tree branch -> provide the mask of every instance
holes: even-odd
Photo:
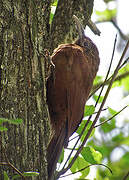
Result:
[[[119,114],[126,108],[129,106],[126,106],[123,108],[114,115],[107,120],[106,120],[99,124],[94,126],[94,128],[98,127],[102,125],[111,120]]]
[[[76,159],[80,153],[82,151],[83,147],[87,141],[97,121],[99,117],[103,107],[106,101],[110,91],[113,83],[118,72],[120,68],[124,57],[128,49],[129,45],[129,41],[128,41],[119,61],[115,69],[112,77],[108,87],[105,94],[102,104],[101,104],[98,112],[97,115],[96,115],[94,120],[86,135],[84,140],[78,150],[73,158],[67,167],[62,169],[58,174],[58,177],[63,174],[69,169],[71,168]]]
[[[129,172],[128,172],[123,179],[124,180],[126,180],[129,176]]]
[[[99,21],[94,22],[97,24],[101,23],[110,22],[113,24],[113,25],[118,31],[123,40],[128,40],[129,38],[127,35],[125,35],[117,24],[115,20],[113,19],[109,20]]]
[[[13,164],[9,162],[9,160],[7,156],[5,148],[2,143],[1,139],[0,137],[0,142],[2,151],[5,157],[5,161],[7,162],[0,162],[0,165],[6,165],[10,167],[22,177],[22,179],[25,179],[25,177]]]
[[[66,175],[61,176],[60,178],[66,177],[77,173],[82,171],[92,166],[93,166],[97,165],[106,167],[110,172],[111,174],[112,172],[112,170],[107,166],[103,164],[92,164],[90,165],[89,165],[75,172],[71,173],[70,173]]]
[[[129,71],[128,71],[124,73],[120,75],[119,75],[115,78],[114,82],[119,81],[120,81],[125,78],[129,76]],[[101,82],[93,86],[93,90],[100,88],[104,82]],[[110,83],[110,79],[108,79],[105,83],[105,85],[108,85]]]

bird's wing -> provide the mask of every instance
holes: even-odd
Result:
[[[67,91],[68,109],[68,138],[75,132],[79,125],[83,117],[85,104],[89,94],[90,90],[92,86],[93,80],[91,77],[91,70],[89,66],[88,61],[81,49],[81,47],[79,50],[78,46],[74,46],[73,50],[72,51],[72,56],[70,60],[70,66],[68,74],[69,78],[69,86],[67,86]],[[68,54],[68,51],[67,52]]]
[[[54,135],[49,145],[47,150],[48,154],[48,168],[49,174],[52,174],[56,167],[56,164],[58,160],[64,145],[67,146],[68,138],[74,133],[78,127],[83,117],[84,107],[92,85],[92,80],[90,77],[90,68],[88,64],[87,58],[82,54],[84,54],[81,48],[77,45],[70,44],[66,45],[60,46],[52,57],[52,60],[55,65],[55,73],[54,82],[51,74],[47,82],[47,98],[50,115],[51,120],[51,124],[54,131]]]

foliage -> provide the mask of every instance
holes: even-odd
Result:
[[[129,126],[129,120],[127,116],[123,117],[122,116],[123,121],[119,118],[117,116],[112,118],[110,121],[105,122],[108,119],[112,116],[114,116],[117,112],[117,111],[109,107],[108,109],[100,119],[99,121],[100,125],[101,123],[106,122],[105,123],[98,127],[99,131],[99,138],[95,133],[93,137],[91,138],[87,144],[88,148],[89,146],[91,147],[102,154],[101,164],[102,163],[103,163],[110,167],[113,172],[113,174],[110,173],[107,168],[104,168],[100,166],[97,167],[96,175],[96,179],[103,180],[116,180],[120,179],[122,180],[124,179],[129,180],[129,176],[127,176],[129,172],[129,130],[128,132]],[[129,74],[128,76],[129,68],[129,64],[127,64],[122,68],[120,69],[118,75],[117,74],[117,79],[113,84],[112,91],[114,87],[119,87],[121,88],[123,93],[123,97],[124,97],[128,96],[129,92]],[[98,16],[98,21],[109,21],[116,17],[117,13],[117,8],[111,9],[108,8],[108,3],[109,3],[116,0],[104,0],[104,1],[107,5],[105,10],[103,11],[95,11]],[[99,76],[95,78],[94,84],[98,84],[102,83],[103,77]],[[94,100],[96,101],[98,96],[94,94]],[[120,126],[118,120],[122,121],[121,125]],[[103,98],[103,96],[100,101],[101,104]]]
[[[22,123],[22,119],[10,119],[4,118],[0,118],[0,130],[1,132],[9,130],[7,128],[2,125],[2,124],[6,122],[12,124],[17,125]]]
[[[25,172],[22,174],[26,177],[38,176],[40,174],[37,172]],[[22,176],[18,175],[14,175],[12,178],[12,180],[18,179]]]
[[[96,178],[100,180],[102,179],[109,180],[114,180],[121,179],[125,176],[128,171],[128,166],[129,152],[128,154],[129,146],[129,132],[128,134],[127,130],[129,127],[129,120],[123,121],[123,123],[122,127],[118,127],[117,116],[119,115],[119,111],[116,110],[109,107],[108,108],[104,114],[100,119],[99,122],[101,125],[98,127],[94,128],[89,138],[89,140],[86,146],[84,146],[81,153],[76,160],[70,169],[73,174],[77,172],[81,172],[81,177],[80,175],[79,179],[84,178],[88,177],[87,176],[90,172],[90,165],[102,164],[107,166],[108,167],[112,170],[113,174],[110,172],[108,168],[97,166],[96,171]],[[79,136],[80,135],[87,121],[88,117],[95,114],[95,108],[93,105],[89,105],[85,107],[84,118],[84,119],[80,125],[76,132]],[[84,139],[89,130],[90,127],[92,123],[92,120],[90,120],[86,129],[80,139],[82,143]],[[117,150],[121,150],[122,154],[118,155],[118,159],[114,160],[112,160],[113,156],[116,151],[117,154]],[[126,79],[125,77],[119,84],[119,87],[124,86]],[[102,80],[102,77],[96,77],[95,84],[100,83],[100,80]],[[98,138],[95,132],[96,128],[98,128],[100,137]],[[94,95],[93,98],[95,102],[97,101],[98,95]],[[101,96],[99,102],[99,104],[101,104],[103,100],[103,96]],[[123,67],[119,72],[119,74],[124,72],[123,71]],[[112,91],[115,86],[116,82],[115,81],[112,89]],[[71,162],[72,158],[70,158],[69,163]],[[76,145],[76,150],[77,152],[78,148]],[[127,91],[127,88],[123,90]],[[109,119],[111,121],[106,121]]]
[[[102,158],[102,154],[100,152],[96,151],[95,150],[94,148],[90,147],[86,146],[88,147],[84,147],[81,153],[81,154],[87,162],[92,163],[90,164],[95,164],[100,163]]]
[[[113,117],[110,121],[106,122],[105,121],[116,114],[117,111],[109,107],[105,114],[100,118],[99,123],[105,123],[98,127],[99,131],[99,138],[95,132],[97,128],[93,129],[91,134],[87,143],[84,147],[81,153],[76,160],[70,169],[73,174],[80,171],[81,175],[79,178],[82,179],[86,178],[90,171],[90,165],[101,164],[101,163],[105,164],[112,169],[113,175],[109,172],[108,168],[102,168],[100,165],[97,169],[96,175],[96,179],[103,180],[115,180],[122,179],[127,174],[129,165],[129,133],[127,130],[129,127],[129,119],[125,118],[121,127],[118,126],[117,117]],[[111,9],[107,8],[103,11],[96,11],[99,21],[109,21],[116,17],[117,12],[117,8]],[[79,137],[82,131],[90,116],[95,114],[95,109],[94,105],[90,105],[85,107],[84,115],[84,119],[80,125],[76,132]],[[129,76],[127,76],[113,83],[113,87],[123,87],[123,94],[129,93]],[[0,118],[0,132],[3,132],[9,130],[5,127],[5,123],[9,123],[11,124],[18,125],[22,123],[22,119],[10,119]],[[86,129],[81,137],[79,142],[83,142],[92,124],[92,120],[90,120]],[[51,5],[50,24],[51,24],[54,16],[54,12],[53,10],[57,5],[58,0],[55,0]],[[112,160],[112,156],[118,149],[122,151],[122,153],[117,160]],[[127,65],[120,70],[118,75],[121,75],[129,71],[129,65]],[[40,174],[36,172],[24,172],[23,175],[26,176],[37,176]],[[93,84],[97,84],[102,83],[103,77],[97,76]],[[64,149],[59,160],[59,163],[62,163],[64,159]],[[8,174],[4,170],[4,180],[9,180]],[[96,102],[99,96],[96,93],[93,97],[94,102]],[[98,102],[99,104],[102,103],[104,97],[101,95]],[[17,179],[21,176],[17,174],[12,177],[12,179]],[[109,3],[114,0],[104,0],[105,3]],[[75,150],[76,151],[78,150],[79,146],[77,146]],[[73,158],[72,156],[69,161],[69,164]],[[33,31],[34,34],[34,28]],[[129,178],[126,179],[129,180]]]
[[[128,143],[129,137],[128,129],[129,127],[129,120],[126,118],[121,127],[119,127],[117,117],[113,117],[108,123],[104,121],[117,114],[117,111],[111,108],[108,108],[108,110],[106,114],[100,118],[100,123],[105,122],[105,123],[100,126],[99,127],[99,132],[100,136],[99,139],[96,135],[91,139],[90,140],[87,145],[92,147],[101,153],[102,155],[101,163],[106,162],[106,165],[112,169],[113,173],[113,175],[109,172],[107,168],[100,168],[102,167],[97,168],[97,171],[96,178],[100,180],[106,179],[104,180],[112,180],[123,179],[126,174],[127,174],[128,170],[128,166],[129,160],[128,162],[129,156],[128,158],[129,154],[128,152],[129,148],[129,141]],[[117,82],[117,85],[125,87],[126,82],[128,82],[128,77]],[[126,68],[127,71],[128,64],[126,67],[121,69],[118,73],[124,73]],[[127,88],[123,88],[123,96],[125,90],[127,93]],[[113,88],[117,86],[113,85]],[[116,82],[113,83],[116,84]]]
[[[85,137],[88,132],[91,125],[92,125],[92,121],[90,121],[87,126],[87,127],[82,136],[80,140],[83,142]],[[76,132],[76,133],[81,134],[82,131],[87,121],[88,120],[83,120]],[[95,128],[90,135],[90,137],[93,136],[93,135],[95,131]]]
[[[102,11],[96,11],[96,13],[99,17],[99,19],[97,20],[102,21],[109,21],[115,17],[117,12],[116,9],[115,7],[115,9],[111,9],[111,10],[107,8],[106,10]]]
[[[40,174],[37,172],[25,172],[23,173],[24,177],[28,177],[37,176]],[[4,180],[10,180],[8,175],[6,171],[4,171]],[[13,180],[21,178],[21,176],[19,175],[14,175],[14,177],[13,175],[11,179]]]
[[[116,7],[112,8],[108,8],[111,6],[108,6],[112,1],[115,2],[115,0],[104,0],[105,4],[106,7],[104,11],[101,11],[95,10],[95,12],[98,17],[98,21],[109,21],[116,17],[117,13],[117,8]]]
[[[72,173],[76,173],[74,172],[79,171],[81,172],[81,176],[78,178],[84,178],[88,175],[90,170],[88,166],[90,164],[82,157],[78,156],[78,157],[73,165],[70,170],[71,170]],[[73,159],[71,158],[69,162]]]
[[[114,83],[114,87],[117,87],[115,86],[119,87],[123,87],[125,92],[126,90],[128,93],[129,89],[129,76],[125,76],[125,77],[120,79]],[[125,74],[129,72],[129,64],[128,64],[125,66],[121,69],[120,68],[119,75],[120,76],[122,76],[127,75]]]
[[[51,25],[54,15],[55,11],[55,10],[57,6],[58,1],[56,0],[51,4],[51,11],[50,16],[50,20],[49,21]]]

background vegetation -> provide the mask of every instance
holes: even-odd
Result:
[[[35,1],[30,1],[0,0],[0,7],[1,12],[0,19],[0,67],[0,129],[1,133],[0,140],[1,145],[0,150],[0,178],[5,180],[23,178],[28,175],[27,179],[40,179],[47,179],[46,148],[50,133],[49,118],[46,102],[46,95],[45,82],[49,67],[48,58],[45,49],[51,54],[56,47],[61,43],[67,43],[71,42],[75,39],[76,35],[75,27],[71,15],[76,14],[82,20],[82,24],[86,24],[92,12],[93,5],[93,1],[86,1],[80,0],[74,1],[56,1],[43,1],[39,0]],[[129,121],[128,116],[124,113],[128,108],[128,102],[120,108],[112,108],[112,101],[116,96],[109,96],[111,105],[102,106],[107,98],[105,94],[109,87],[110,93],[117,88],[121,89],[121,96],[125,99],[129,97],[129,77],[128,52],[122,56],[123,51],[128,40],[128,34],[124,34],[118,25],[117,16],[117,6],[111,6],[111,3],[117,4],[117,0],[104,0],[105,6],[105,10],[95,10],[97,24],[110,22],[117,30],[119,37],[116,42],[114,37],[114,44],[111,44],[112,48],[112,57],[114,57],[114,53],[119,50],[119,57],[116,62],[121,62],[120,67],[106,68],[111,71],[106,78],[106,72],[102,75],[98,75],[95,80],[93,90],[95,92],[89,100],[84,112],[84,119],[74,136],[70,138],[69,146],[62,154],[57,168],[62,171],[57,175],[63,177],[60,179],[88,179],[89,172],[94,172],[91,179],[104,180],[129,180]],[[79,139],[77,145],[73,148],[77,139]],[[118,71],[117,77],[114,72]],[[73,153],[70,157],[69,154],[72,151]],[[100,95],[101,87],[103,90]],[[112,62],[109,58],[107,61]],[[75,174],[73,177],[70,173]],[[64,173],[68,170],[67,174]],[[99,119],[98,117],[101,111]]]

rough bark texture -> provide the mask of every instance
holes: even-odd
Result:
[[[1,57],[0,61],[1,65],[1,86],[0,113],[0,117],[5,117],[10,119],[14,118],[22,118],[24,122],[21,126],[16,126],[12,125],[8,126],[8,131],[4,134],[3,139],[3,143],[5,147],[8,159],[19,169],[23,172],[24,171],[36,171],[40,172],[40,180],[42,176],[44,180],[47,179],[46,158],[46,148],[48,140],[49,131],[48,116],[48,112],[46,104],[46,98],[44,66],[44,62],[42,54],[41,55],[43,49],[46,48],[49,36],[47,26],[48,26],[50,9],[50,0],[44,2],[39,0],[35,1],[7,1],[3,0],[5,1],[0,2],[2,16],[0,36],[1,36]],[[1,176],[0,179],[4,179]]]
[[[83,25],[87,25],[86,24],[88,20],[91,16],[93,7],[93,1],[95,0],[59,0],[58,3],[54,17],[52,22],[51,31],[51,46],[52,50],[56,48],[58,45],[59,44],[66,42],[64,43],[71,43],[77,36],[76,30],[72,16],[75,14],[81,20]]]
[[[7,133],[2,133],[1,135],[3,144],[5,148],[8,159],[15,167],[21,170],[21,172],[28,171],[36,171],[40,172],[40,176],[35,179],[40,179],[47,180],[47,173],[46,150],[49,134],[50,132],[48,111],[46,103],[45,71],[45,63],[43,55],[43,51],[46,47],[51,52],[60,43],[73,41],[76,34],[76,30],[72,22],[72,15],[74,14],[81,18],[84,24],[91,15],[93,6],[93,0],[59,0],[58,4],[51,28],[50,29],[49,21],[51,6],[51,0],[0,0],[0,117],[10,118],[8,119],[23,118],[23,124],[18,126],[12,125],[7,125],[8,129]],[[0,150],[0,162],[4,161],[5,159]],[[3,179],[1,172],[0,174],[0,179]],[[0,166],[0,170],[3,170],[3,166]],[[10,173],[15,173],[11,171]]]

